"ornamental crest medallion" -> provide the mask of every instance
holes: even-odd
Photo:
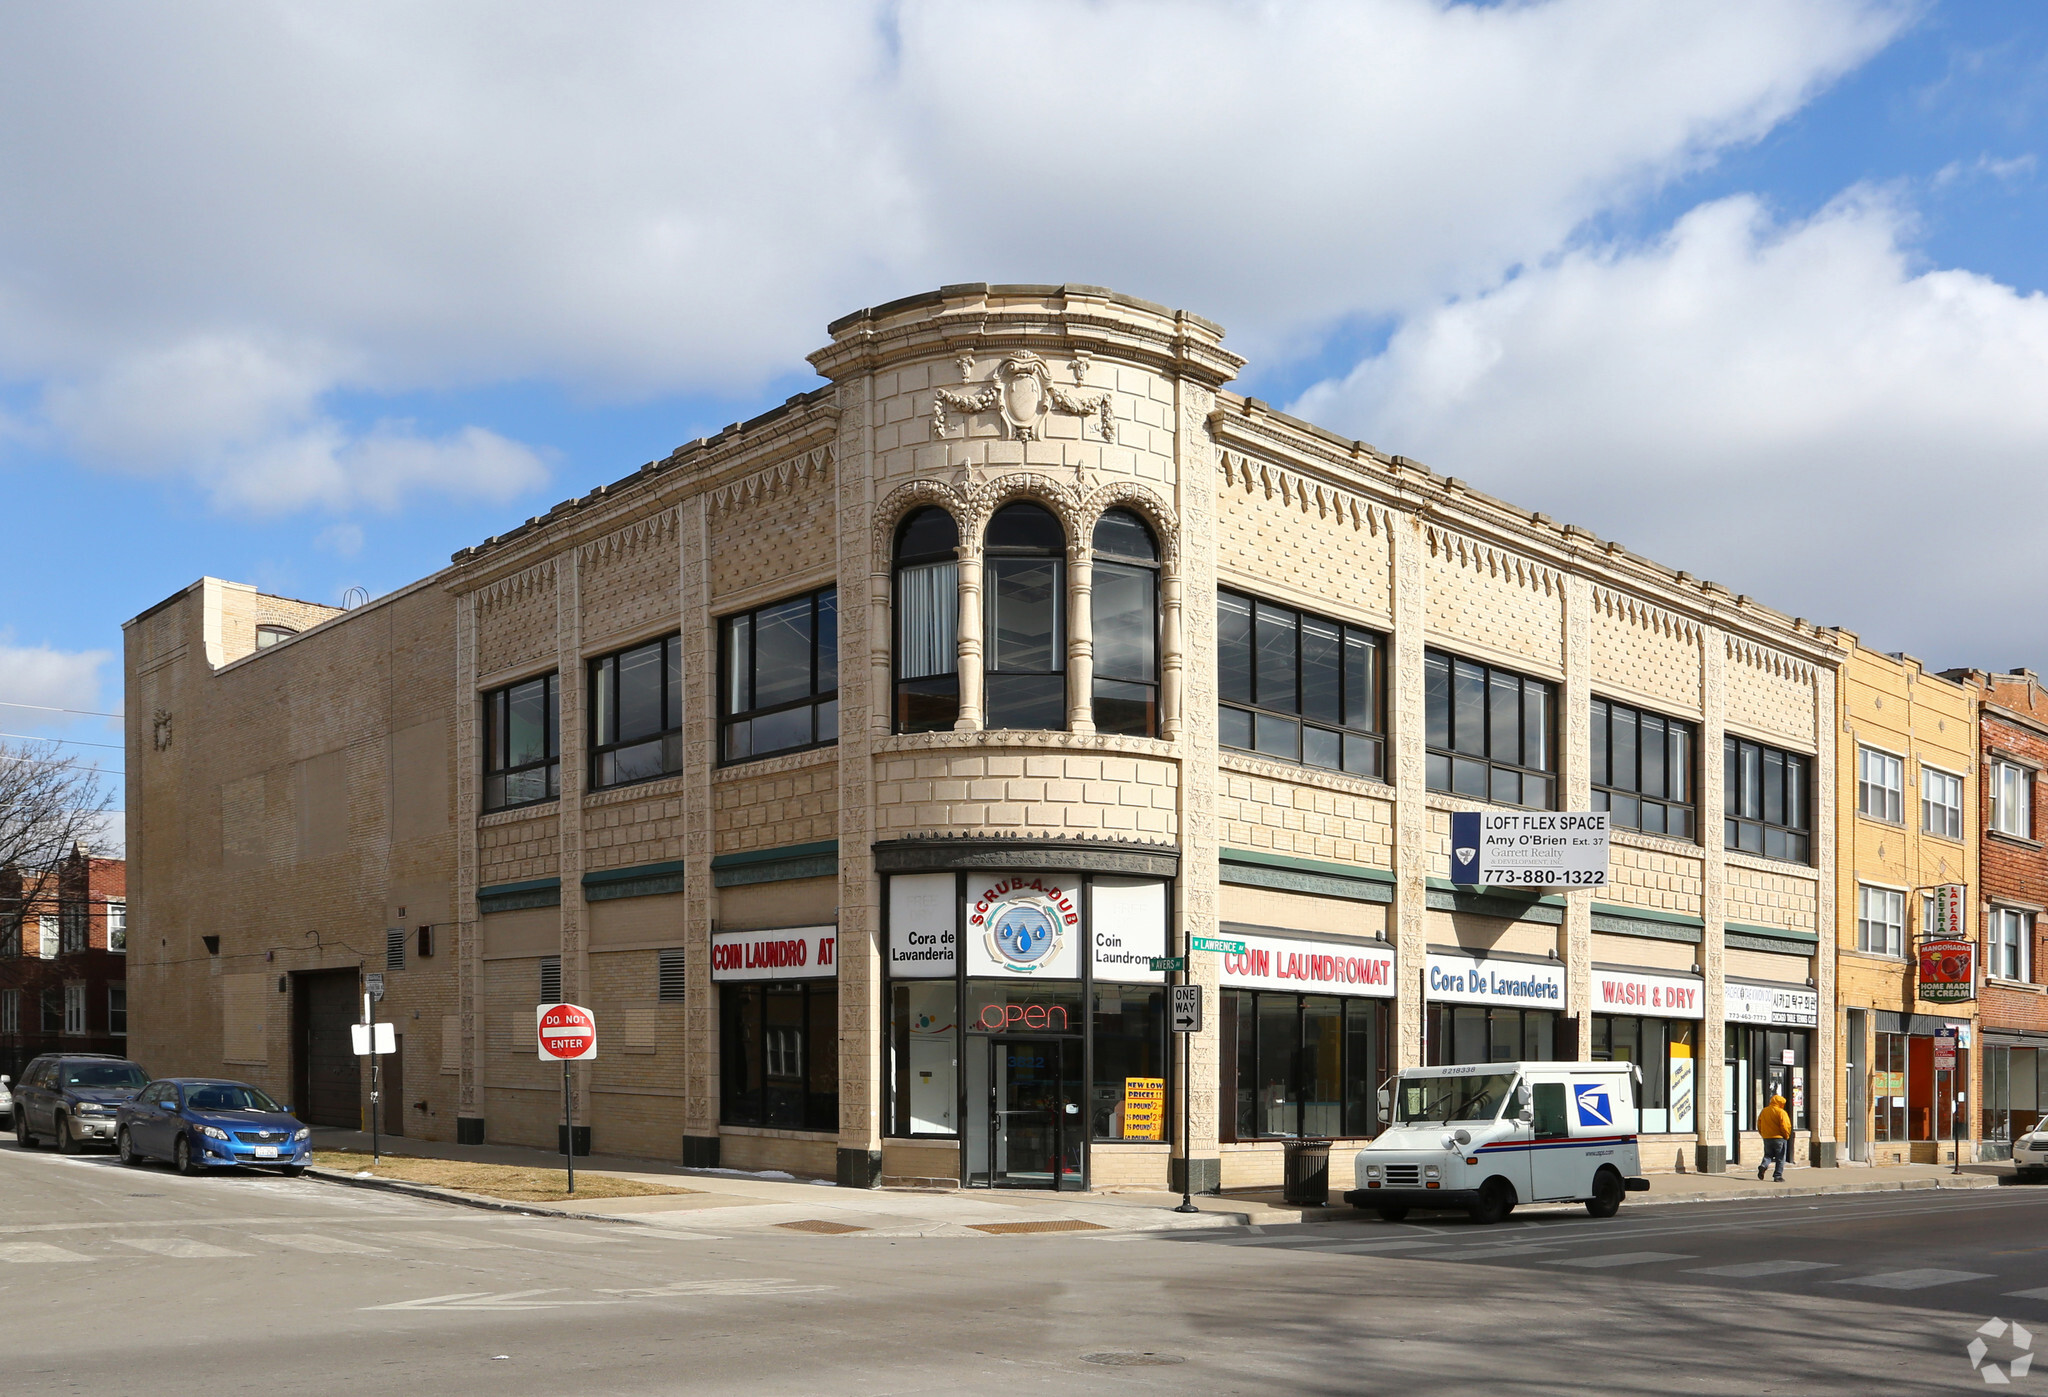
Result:
[[[1113,443],[1116,439],[1116,424],[1110,394],[1069,392],[1053,383],[1049,366],[1036,354],[1026,351],[1003,359],[992,379],[971,390],[938,389],[933,399],[933,431],[942,439],[954,423],[949,414],[993,413],[999,416],[1006,438],[1026,441],[1043,439],[1044,422],[1053,411],[1093,420],[1103,441]],[[970,358],[962,356],[963,378],[972,372]]]

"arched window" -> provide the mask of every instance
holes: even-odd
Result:
[[[1064,595],[1065,538],[1058,520],[1041,505],[1019,502],[998,510],[988,524],[985,543],[987,664],[985,698],[988,729],[1062,729],[1066,728]]]
[[[259,650],[273,646],[297,634],[296,630],[286,626],[274,624],[266,624],[257,626],[256,643]]]
[[[1134,512],[1116,508],[1102,515],[1093,534],[1092,617],[1093,657],[1093,720],[1098,732],[1147,737],[1158,735],[1158,546],[1149,528]]]
[[[897,733],[952,730],[959,715],[959,687],[957,671],[958,531],[953,517],[944,509],[929,506],[910,513],[898,530],[895,551],[895,614],[896,620],[894,725]]]

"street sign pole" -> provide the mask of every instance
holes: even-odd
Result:
[[[1191,1201],[1191,1143],[1192,1034],[1177,1034],[1181,1048],[1183,1088],[1181,1093],[1182,1115],[1181,1141],[1183,1197],[1175,1212],[1192,1214],[1199,1211]],[[1191,972],[1183,969],[1180,978],[1183,985],[1192,984]]]
[[[570,1063],[565,1059],[562,1063],[563,1085],[563,1110],[564,1126],[563,1139],[567,1180],[567,1193],[573,1196],[574,1188],[573,1149],[573,1124],[571,1109]]]
[[[597,1054],[595,1017],[582,1006],[566,1003],[537,1005],[536,1020],[540,1060],[556,1059],[562,1063],[562,1144],[568,1193],[574,1195],[574,1145],[573,1102],[570,1069],[571,1061],[593,1059]]]
[[[369,1026],[371,1051],[370,1056],[371,1069],[370,1078],[370,1111],[373,1141],[373,1170],[380,1161],[379,1100],[380,1076],[379,1054],[375,1052],[376,1034],[376,1021],[375,1014],[376,996],[366,990],[365,997],[365,1021]]]

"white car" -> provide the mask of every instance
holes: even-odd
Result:
[[[1592,1217],[1613,1217],[1628,1191],[1648,1191],[1648,1180],[1638,1176],[1636,1069],[1627,1062],[1509,1062],[1404,1070],[1391,1093],[1393,1124],[1355,1156],[1355,1188],[1344,1196],[1352,1205],[1397,1222],[1413,1208],[1463,1210],[1479,1223],[1500,1222],[1520,1202],[1582,1201]]]
[[[2048,1182],[2048,1123],[2043,1123],[2027,1134],[2021,1136],[2013,1142],[2012,1155],[2016,1177],[2023,1182]]]

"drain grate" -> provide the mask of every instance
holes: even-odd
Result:
[[[835,1235],[870,1230],[864,1227],[825,1220],[813,1219],[774,1224],[781,1229],[810,1233]]]
[[[1079,1220],[1050,1220],[1040,1221],[970,1225],[974,1230],[989,1234],[1001,1235],[1064,1232],[1090,1230],[1106,1230],[1102,1225]]]
[[[1114,1350],[1082,1354],[1083,1361],[1105,1366],[1168,1366],[1181,1364],[1187,1361],[1184,1356],[1152,1351],[1129,1351]]]

